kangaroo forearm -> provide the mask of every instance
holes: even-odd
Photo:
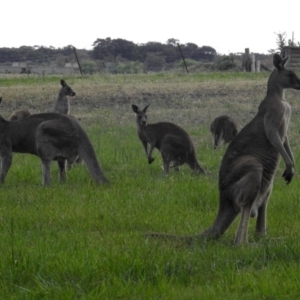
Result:
[[[279,152],[283,159],[285,163],[287,169],[289,167],[294,167],[294,161],[292,156],[290,156],[290,155],[283,146],[281,148],[280,146]]]
[[[147,143],[142,141],[142,143],[146,156],[148,156],[148,144]]]
[[[289,144],[288,138],[287,137],[284,143],[284,147],[286,151],[293,163],[294,165],[294,159],[292,151]]]
[[[154,149],[154,146],[152,145],[150,145],[149,152],[148,151],[148,156],[149,158],[152,157],[152,153]]]
[[[292,167],[294,166],[294,162],[291,154],[291,150],[289,149],[288,151],[286,148],[288,144],[286,142],[286,138],[284,143],[282,143],[282,141],[279,136],[278,132],[270,131],[272,132],[267,132],[267,136],[269,140],[276,150],[279,152],[283,159],[285,163],[286,167]]]
[[[4,183],[5,178],[7,173],[9,170],[12,163],[12,155],[8,155],[10,156],[5,156],[1,157],[1,161],[0,176],[0,183]]]

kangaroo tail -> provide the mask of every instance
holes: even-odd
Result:
[[[221,205],[218,213],[211,227],[198,234],[190,236],[181,236],[169,234],[155,233],[151,233],[145,234],[145,238],[156,238],[164,240],[181,241],[187,244],[191,244],[195,242],[212,239],[217,239],[225,233],[225,232],[234,220],[238,214],[238,213],[230,203],[226,205]]]
[[[86,137],[79,147],[79,156],[82,158],[86,165],[92,177],[98,185],[101,181],[103,183],[107,183],[109,182],[107,178],[105,176],[100,166],[94,149],[90,141],[86,135]]]

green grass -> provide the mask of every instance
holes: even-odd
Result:
[[[256,299],[298,299],[300,294],[299,274],[300,264],[300,229],[299,174],[288,187],[280,177],[283,171],[282,161],[276,176],[268,210],[268,236],[255,244],[253,219],[250,224],[250,245],[243,247],[234,246],[233,242],[238,218],[220,240],[207,242],[187,247],[178,243],[158,241],[144,238],[144,233],[156,231],[182,235],[198,233],[209,226],[215,217],[218,206],[218,170],[225,147],[213,152],[209,124],[212,116],[227,110],[237,118],[241,127],[251,118],[264,94],[267,77],[263,75],[240,75],[236,83],[229,73],[228,80],[223,79],[224,73],[202,84],[199,78],[203,75],[155,75],[145,76],[103,76],[87,78],[71,77],[66,79],[79,96],[71,104],[74,115],[82,117],[82,125],[87,131],[96,150],[101,167],[110,181],[109,185],[94,186],[85,165],[78,165],[68,172],[68,182],[62,185],[58,181],[57,164],[52,165],[52,186],[48,188],[41,187],[41,166],[37,157],[15,153],[12,166],[0,191],[0,283],[1,299]],[[161,159],[159,153],[154,151],[155,161],[149,166],[137,137],[130,103],[146,104],[150,102],[149,121],[168,120],[181,124],[192,136],[200,163],[209,173],[205,176],[193,176],[185,165],[178,174],[172,172],[168,177],[162,176]],[[59,78],[45,78],[45,85],[26,77],[22,83],[11,77],[12,85],[1,85],[3,100],[1,108],[4,116],[8,116],[13,108],[30,104],[38,109],[48,105],[56,98],[59,86]],[[292,123],[290,129],[291,146],[294,152],[297,171],[300,158],[298,108],[299,94],[291,92],[287,96],[293,108]]]

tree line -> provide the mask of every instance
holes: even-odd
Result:
[[[116,59],[120,59],[135,62],[143,62],[154,58],[162,60],[166,63],[173,63],[181,59],[181,55],[178,47],[179,41],[173,38],[168,40],[165,44],[158,42],[150,42],[143,44],[136,44],[130,41],[123,39],[113,39],[109,38],[103,39],[98,38],[93,44],[93,50],[78,49],[80,56],[86,59],[105,61],[115,61]],[[54,61],[58,64],[68,62],[74,59],[73,47],[71,45],[61,48],[48,47],[47,46],[22,46],[18,48],[0,48],[0,63],[19,62],[32,62],[38,64],[46,64]],[[187,43],[180,46],[184,54],[185,58],[200,61],[213,61],[216,51],[215,49],[209,46],[204,46],[200,47],[193,43]]]

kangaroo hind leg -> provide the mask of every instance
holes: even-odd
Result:
[[[60,182],[66,182],[67,178],[66,171],[66,159],[60,158],[58,159],[57,160],[57,161],[59,169],[59,174]]]
[[[243,177],[234,184],[233,191],[234,202],[236,206],[240,209],[241,213],[241,217],[236,234],[235,239],[235,244],[244,244],[248,243],[248,229],[249,221],[251,213],[252,206],[258,198],[260,194],[262,173],[262,168],[254,168],[254,170],[246,173]]]
[[[44,186],[50,186],[51,184],[51,178],[50,174],[51,162],[52,162],[51,160],[41,159],[42,165],[42,174],[43,178],[42,182]]]
[[[2,155],[2,159],[0,156],[0,184],[4,183],[5,178],[11,166],[12,162],[12,153],[10,152],[8,152],[4,154],[6,155]]]
[[[170,163],[171,163],[168,153],[164,152],[162,152],[161,154],[162,156],[163,162],[163,166],[164,172],[163,170],[164,175],[168,175],[169,173]]]
[[[261,196],[261,200],[258,207],[257,212],[256,228],[255,230],[257,235],[264,235],[266,234],[267,220],[266,214],[267,212],[267,207],[268,201],[272,191],[273,184],[271,183],[268,187],[267,191]]]

